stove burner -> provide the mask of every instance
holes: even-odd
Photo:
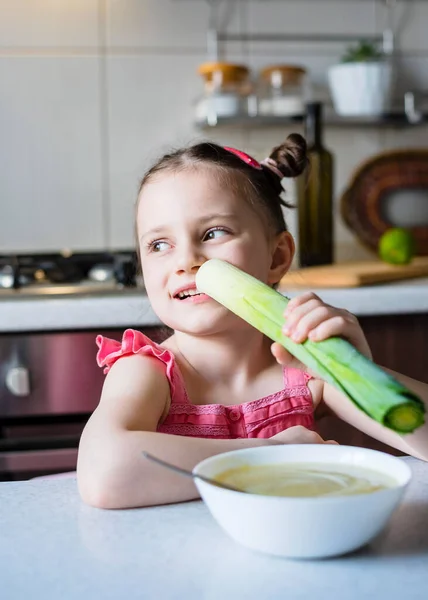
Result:
[[[25,255],[0,255],[0,290],[18,290],[22,288],[39,286],[80,283],[86,280],[93,280],[92,274],[101,268],[110,274],[105,280],[109,279],[115,283],[125,287],[136,287],[137,262],[135,252],[127,252],[97,253],[86,254],[82,253],[71,254],[66,256],[61,254]]]

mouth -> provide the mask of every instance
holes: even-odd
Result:
[[[194,297],[201,296],[203,295],[195,289],[191,289],[187,290],[181,291],[174,295],[175,300],[176,299],[183,300]]]
[[[195,286],[189,288],[185,288],[177,291],[173,296],[173,298],[178,300],[182,302],[200,302],[208,299],[209,297],[205,294],[198,291]]]

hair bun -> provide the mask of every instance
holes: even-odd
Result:
[[[276,162],[279,169],[285,177],[289,177],[294,178],[303,173],[309,163],[309,160],[307,156],[307,145],[305,140],[301,134],[293,133],[288,136],[284,143],[274,148],[269,156]]]

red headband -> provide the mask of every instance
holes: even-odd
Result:
[[[243,162],[256,169],[261,170],[263,164],[267,167],[272,171],[281,179],[285,176],[283,174],[280,170],[277,165],[276,161],[270,158],[266,158],[260,163],[249,155],[242,151],[229,147],[224,147],[224,149],[240,158]]]
[[[262,167],[258,161],[257,161],[249,155],[242,151],[229,147],[224,147],[225,150],[234,154],[237,156],[244,162],[250,166],[258,170],[262,170]]]

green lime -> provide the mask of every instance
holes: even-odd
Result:
[[[381,259],[385,262],[392,264],[401,265],[408,264],[412,259],[415,253],[415,239],[411,231],[403,228],[392,228],[383,233],[379,241],[378,248],[378,252]]]

